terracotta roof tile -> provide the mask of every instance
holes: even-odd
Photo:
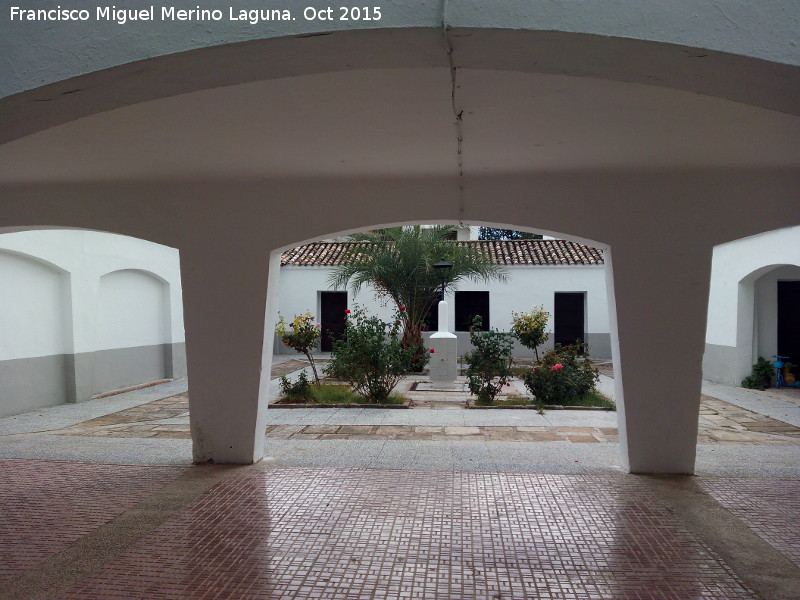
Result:
[[[510,240],[508,241],[463,241],[453,242],[459,245],[476,247],[483,252],[495,263],[506,266],[521,265],[600,265],[604,263],[602,250],[565,240]],[[283,253],[280,265],[303,266],[337,266],[344,263],[351,248],[367,246],[370,242],[317,242],[294,248]]]

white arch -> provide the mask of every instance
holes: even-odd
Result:
[[[798,82],[798,68],[723,55],[690,56],[684,48],[639,41],[623,61],[596,61],[597,49],[630,48],[630,41],[559,33],[487,30],[451,31],[457,70],[457,109],[452,106],[453,83],[439,28],[411,31],[376,30],[209,49],[153,60],[151,69],[118,68],[79,81],[99,84],[62,96],[72,81],[3,101],[11,118],[0,147],[0,226],[60,225],[120,232],[180,247],[192,378],[192,422],[196,460],[253,461],[263,456],[262,349],[271,350],[271,336],[264,336],[266,296],[274,293],[275,249],[331,232],[405,221],[503,223],[562,232],[608,244],[617,314],[613,328],[624,462],[633,471],[692,472],[712,246],[798,222],[796,191],[800,186],[800,127],[791,91]],[[162,87],[166,74],[179,63],[185,76],[181,85]],[[462,164],[453,121],[463,118]],[[209,69],[208,58],[221,67],[241,57],[236,69]],[[645,84],[650,75],[670,80],[660,87]],[[54,92],[52,102],[37,102],[35,95]],[[549,57],[531,70],[536,54]],[[707,78],[704,68],[722,68]],[[115,76],[119,85],[102,85]]]

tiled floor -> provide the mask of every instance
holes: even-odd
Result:
[[[709,478],[700,480],[703,487],[713,497],[737,517],[742,520],[763,539],[800,567],[800,480],[779,480],[732,478]],[[800,581],[798,587],[800,591]]]
[[[0,586],[127,510],[156,490],[186,471],[189,467],[151,467],[120,465],[105,465],[59,462],[14,460],[0,460]]]
[[[469,599],[485,598],[592,599],[751,599],[756,597],[703,542],[631,477],[572,476],[351,470],[253,469],[225,480],[129,550],[119,560],[73,588],[65,598],[76,600],[127,598],[237,598],[328,599],[342,598]]]

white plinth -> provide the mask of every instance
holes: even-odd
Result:
[[[439,383],[454,383],[458,374],[457,359],[457,336],[447,331],[447,325],[449,321],[449,308],[447,302],[441,301],[438,306],[439,314],[439,331],[433,334],[429,340],[429,350],[431,350],[429,366],[431,381]]]

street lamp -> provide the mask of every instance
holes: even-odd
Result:
[[[442,300],[444,300],[446,280],[453,266],[454,265],[443,258],[432,266],[433,267],[441,280],[441,292]]]

